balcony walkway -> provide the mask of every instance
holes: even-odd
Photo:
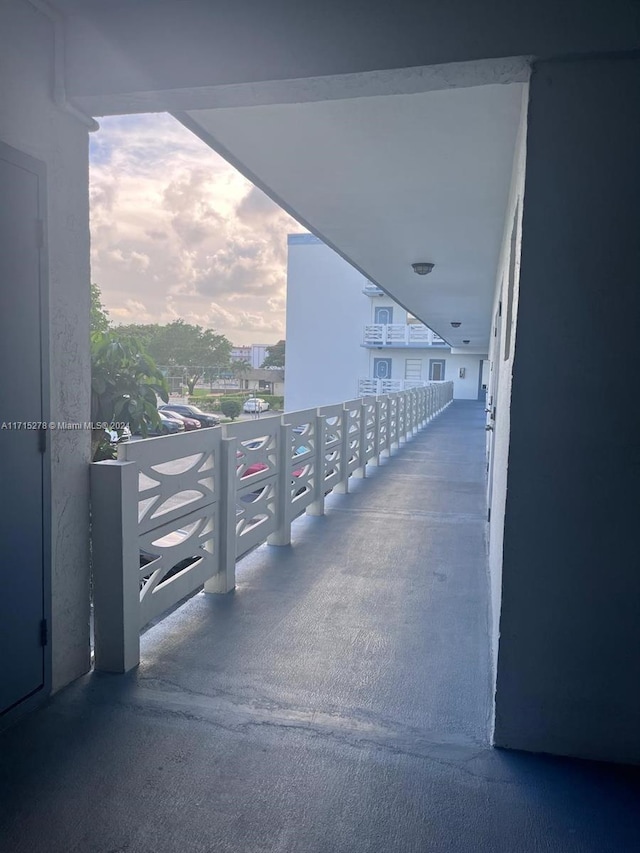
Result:
[[[640,785],[635,770],[490,750],[487,731],[490,693],[484,499],[484,416],[481,404],[457,402],[364,481],[352,481],[352,494],[330,496],[325,518],[302,517],[294,524],[291,548],[259,547],[239,564],[237,592],[224,597],[198,595],[143,636],[141,667],[127,676],[88,675],[58,695],[45,707],[0,736],[0,848],[3,853],[309,853],[424,853],[434,851],[505,853],[634,851],[640,849]]]

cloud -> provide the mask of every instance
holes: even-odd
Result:
[[[107,117],[101,120],[101,130],[91,136],[91,193],[92,279],[100,286],[104,303],[115,322],[169,322],[177,317],[224,333],[235,343],[273,343],[284,336],[286,285],[286,234],[305,230],[193,134],[168,115]]]
[[[253,185],[237,207],[237,215],[240,220],[249,224],[253,224],[257,221],[265,222],[268,218],[277,218],[282,211],[266,194]]]

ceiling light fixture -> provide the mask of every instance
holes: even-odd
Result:
[[[463,342],[464,344],[468,344],[470,343],[470,339],[464,339]]]
[[[457,328],[461,326],[461,322],[459,321],[453,321],[452,320],[451,325],[453,328]]]
[[[416,262],[411,265],[414,272],[419,275],[427,275],[432,271],[434,267],[434,263],[428,262]]]

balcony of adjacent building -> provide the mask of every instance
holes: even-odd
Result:
[[[369,396],[376,396],[397,393],[417,388],[428,387],[429,383],[420,379],[408,379],[370,378],[364,378],[358,379],[357,395],[362,397]]]
[[[416,323],[403,324],[385,323],[366,324],[363,333],[363,346],[369,348],[417,348],[444,347],[448,346],[447,342],[424,324]]]
[[[363,287],[362,291],[365,295],[373,297],[381,297],[386,295],[384,291],[377,285],[370,281],[366,281]]]

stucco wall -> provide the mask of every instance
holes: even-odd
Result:
[[[526,131],[527,127],[528,87],[524,87],[522,112],[514,158],[511,187],[505,222],[494,298],[487,396],[487,406],[495,417],[487,417],[487,424],[493,429],[487,432],[487,457],[489,465],[488,490],[488,505],[490,509],[489,540],[489,554],[492,648],[494,682],[497,665],[502,579],[502,559],[505,503],[506,498],[510,421],[510,407],[513,359],[515,354],[519,290],[519,273],[526,160]],[[507,319],[509,277],[514,221],[515,225],[513,304],[511,327],[511,343],[505,359],[505,334]],[[542,341],[542,330],[539,330],[538,348]],[[542,358],[542,351],[537,358]]]
[[[3,82],[0,103],[0,140],[46,163],[48,198],[48,248],[50,323],[50,420],[68,422],[89,421],[89,385],[90,367],[88,337],[89,282],[88,129],[52,103],[53,23],[24,0],[11,0],[0,5],[0,78]],[[89,669],[89,576],[88,563],[89,503],[89,433],[80,431],[50,432],[52,539],[52,580],[53,602],[51,634],[54,690]]]
[[[310,235],[306,238],[291,235],[289,243],[287,278],[287,351],[285,381],[285,409],[290,411],[335,403],[356,397],[358,377],[368,375],[368,352],[360,346],[363,327],[370,317],[369,299],[362,294],[363,276],[332,250]]]
[[[538,63],[531,78],[517,338],[513,371],[503,555],[502,596],[497,682],[495,740],[501,746],[603,759],[640,762],[640,579],[637,538],[639,452],[637,407],[633,379],[639,361],[637,324],[640,311],[638,224],[640,220],[640,59],[607,57],[592,60]],[[593,341],[605,335],[608,342],[599,359],[593,359]]]

